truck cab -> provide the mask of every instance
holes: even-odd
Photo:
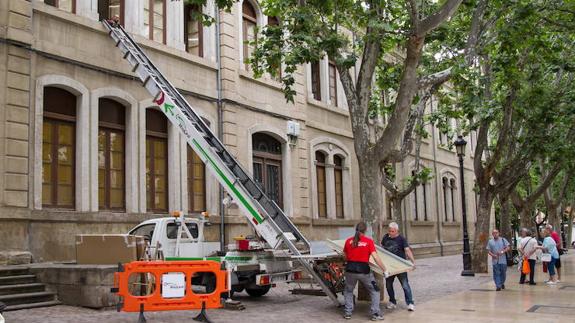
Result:
[[[141,223],[129,231],[129,234],[142,236],[148,241],[151,251],[160,248],[164,258],[170,258],[174,257],[185,258],[201,258],[213,255],[219,250],[219,242],[206,242],[204,238],[204,228],[209,224],[206,220],[195,218],[186,218],[184,221],[191,237],[181,238],[178,248],[176,248],[178,241],[177,237],[178,231],[181,221],[174,217],[166,217],[162,218],[157,218],[148,220]]]

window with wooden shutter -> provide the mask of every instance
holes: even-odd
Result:
[[[157,42],[166,44],[166,4],[165,0],[144,0],[144,25],[148,38]]]
[[[107,19],[111,19],[116,16],[120,18],[120,24],[124,25],[124,16],[125,0],[98,0],[98,12],[100,20]]]
[[[98,197],[100,210],[125,210],[125,107],[120,103],[114,100],[105,98],[99,99],[99,120],[98,143]]]
[[[419,207],[418,190],[418,186],[420,185],[417,185],[413,191],[413,212],[414,220],[417,221],[419,220],[419,214],[420,210]],[[415,171],[412,171],[412,177],[415,177]]]
[[[203,25],[198,17],[201,13],[201,8],[197,5],[185,4],[184,13],[184,39],[186,47],[186,51],[190,53],[198,56],[203,57]]]
[[[310,63],[311,71],[311,88],[313,96],[315,100],[321,101],[321,84],[320,69],[320,65],[319,61],[315,61]]]
[[[318,208],[318,216],[325,218],[327,217],[327,203],[326,177],[326,173],[325,162],[326,158],[325,154],[319,151],[316,151],[315,157],[317,184]]]
[[[283,208],[282,167],[282,146],[280,142],[274,138],[264,133],[255,133],[252,137],[253,161],[253,173],[254,179],[261,187],[268,197],[277,203],[280,208]]]
[[[280,62],[276,65],[278,66],[273,66],[273,69],[276,71],[276,75],[272,77],[277,81],[281,81],[282,77],[282,69],[281,62]],[[268,26],[273,26],[271,27],[276,28],[280,26],[280,23],[278,18],[274,16],[270,16],[269,18],[268,16]]]
[[[456,208],[455,203],[455,188],[456,186],[455,179],[451,179],[450,182],[450,188],[451,202],[451,206],[452,220],[454,223],[456,218],[455,213]]]
[[[44,0],[45,4],[56,7],[58,9],[72,13],[76,13],[76,0]]]
[[[443,195],[444,213],[445,222],[449,222],[448,215],[449,217],[448,204],[448,195],[450,194],[448,191],[449,187],[448,180],[446,177],[443,177],[442,180]]]
[[[245,67],[246,71],[250,69],[248,61],[247,61],[251,56],[255,48],[253,44],[257,39],[257,18],[256,11],[253,5],[248,1],[243,1],[242,8],[242,15],[243,47],[243,55]]]
[[[334,155],[334,174],[335,188],[336,218],[344,218],[344,209],[343,186],[343,159],[338,155]]]
[[[147,199],[147,208],[149,212],[166,212],[168,209],[168,143],[167,118],[162,112],[154,109],[146,109],[146,177]]]
[[[329,74],[329,92],[331,104],[334,106],[338,106],[337,95],[337,71],[336,67],[334,63],[330,62],[328,66]]]
[[[44,87],[43,106],[44,112],[42,139],[42,203],[44,207],[65,208],[73,209],[75,205],[75,153],[76,131],[76,112],[77,96],[63,89],[55,87]]]

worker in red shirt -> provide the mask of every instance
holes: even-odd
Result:
[[[563,254],[563,250],[561,242],[560,236],[557,232],[553,230],[553,226],[551,224],[547,224],[546,227],[551,233],[550,235],[555,242],[559,254],[559,258],[557,260],[555,264],[555,266],[557,273],[557,282],[560,282],[561,276],[561,255]]]
[[[344,251],[346,259],[344,296],[345,300],[344,319],[350,319],[354,308],[354,290],[359,280],[367,291],[369,291],[371,299],[371,306],[370,310],[372,317],[372,321],[383,320],[380,309],[380,297],[379,288],[371,271],[369,263],[370,257],[373,257],[375,261],[385,274],[387,270],[377,253],[373,240],[365,236],[367,225],[363,222],[359,222],[356,227],[356,231],[354,236],[347,239],[344,246]]]

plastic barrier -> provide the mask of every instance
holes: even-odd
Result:
[[[202,309],[200,316],[205,313],[204,309],[222,308],[222,302],[220,295],[228,291],[228,277],[225,264],[211,261],[136,261],[123,265],[119,264],[118,272],[115,273],[112,291],[120,297],[120,301],[117,307],[118,311],[133,312],[140,312],[140,321],[144,320],[143,311],[164,311]]]

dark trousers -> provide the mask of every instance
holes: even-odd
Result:
[[[409,283],[407,273],[402,273],[400,274],[391,276],[385,279],[386,287],[390,299],[389,301],[394,304],[397,304],[393,287],[393,283],[396,277],[397,277],[402,287],[407,305],[414,304],[413,300],[412,293]]]
[[[534,278],[535,270],[536,260],[530,259],[528,259],[529,267],[530,267],[529,280],[530,283],[534,283]],[[521,273],[520,278],[520,283],[525,283],[526,274]]]

